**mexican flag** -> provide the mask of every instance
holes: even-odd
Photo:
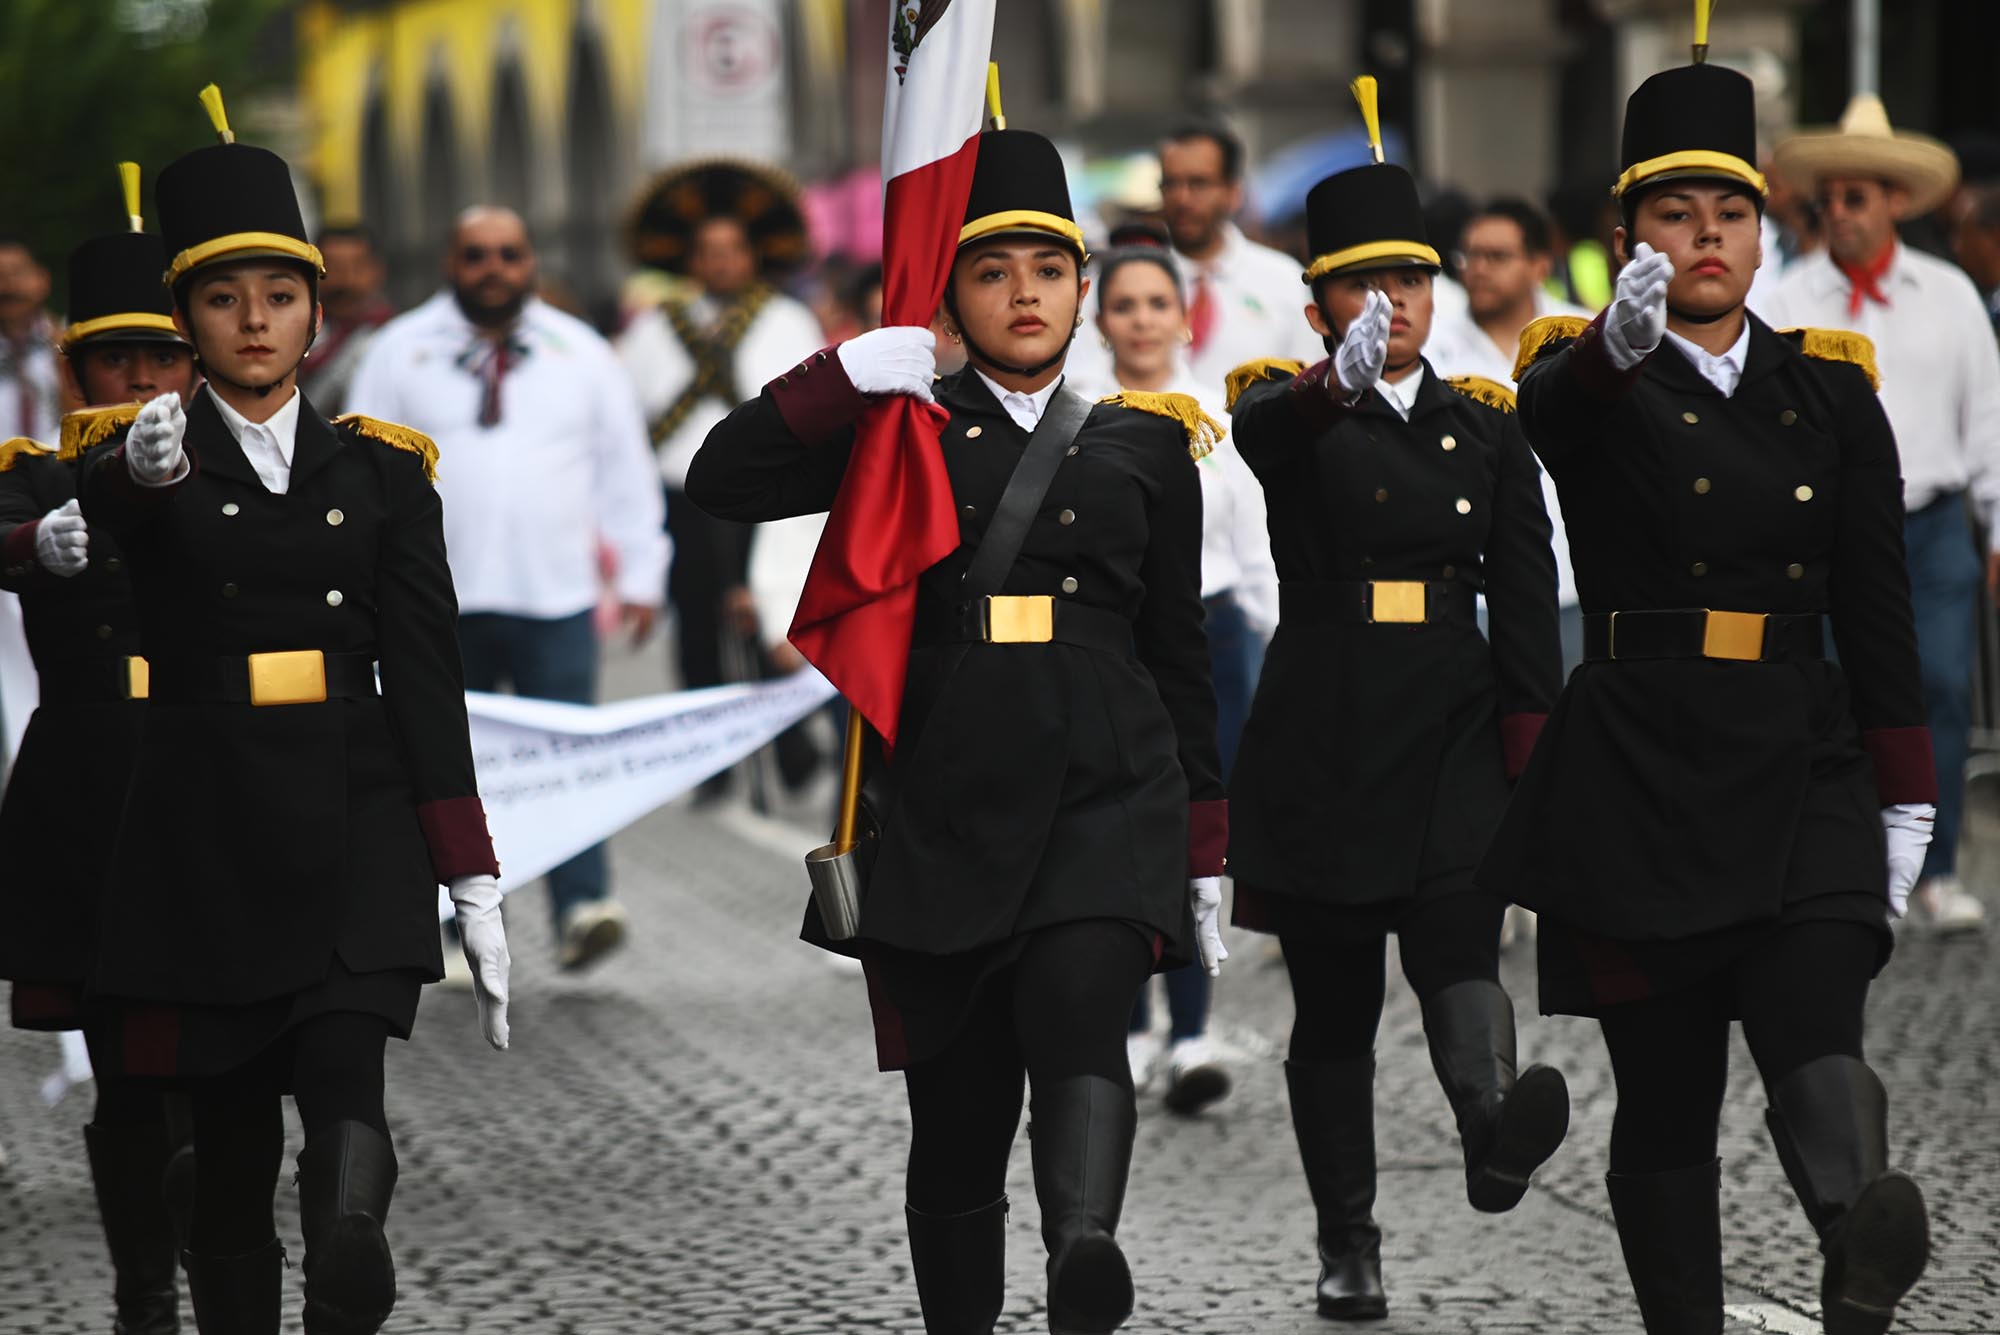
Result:
[[[862,417],[844,478],[813,561],[788,638],[831,681],[892,749],[896,739],[919,576],[958,547],[958,521],[939,441],[950,415],[941,407],[900,395],[880,400]],[[891,16],[882,153],[884,177],[884,324],[928,326],[944,295],[972,180],[981,122],[997,0],[896,0]]]

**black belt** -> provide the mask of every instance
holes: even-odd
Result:
[[[1061,643],[1128,656],[1134,651],[1131,621],[1116,613],[1047,596],[996,595],[950,605],[942,615],[920,616],[913,640],[918,645],[976,642],[991,643]]]
[[[337,698],[352,699],[370,698],[377,694],[373,655],[362,653],[323,653],[317,650],[265,653],[208,660],[170,660],[151,664],[151,697],[157,701],[194,701],[240,703],[264,706],[315,703]]]
[[[1374,581],[1284,582],[1280,584],[1280,623],[1305,624],[1425,624],[1456,620],[1472,623],[1475,613],[1475,589],[1461,581]]]
[[[1767,614],[1689,609],[1587,614],[1584,618],[1584,656],[1587,661],[1706,658],[1727,661],[1762,662],[1806,661],[1825,657],[1822,614]]]
[[[148,666],[145,658],[123,655],[73,660],[53,665],[39,675],[39,700],[44,705],[59,705],[112,702],[148,698]]]

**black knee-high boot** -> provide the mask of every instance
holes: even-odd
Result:
[[[1881,1335],[1892,1322],[1895,1306],[1920,1277],[1929,1255],[1926,1208],[1916,1182],[1887,1166],[1886,1091],[1872,1070],[1856,1057],[1830,1056],[1810,1061],[1771,1086],[1767,1120],[1782,1166],[1821,1241],[1825,1262],[1822,1285],[1823,1322],[1827,1335]]]
[[[166,1129],[161,1125],[107,1126],[85,1125],[86,1148],[107,1245],[114,1268],[115,1335],[175,1335],[179,1331],[177,1257],[179,1250],[173,1216],[168,1208],[163,1177],[171,1152]]]
[[[392,1308],[396,1297],[394,1266],[383,1228],[397,1177],[397,1162],[390,1141],[365,1123],[341,1120],[311,1136],[298,1157],[301,1223],[305,1244],[305,1291],[304,1328],[307,1335],[375,1335]]]
[[[276,1238],[253,1251],[231,1256],[207,1256],[190,1250],[181,1257],[188,1275],[190,1294],[200,1335],[278,1335],[282,1308],[284,1251]]]
[[[1647,1335],[1721,1335],[1724,1320],[1719,1217],[1719,1159],[1695,1166],[1645,1174],[1607,1174],[1606,1182],[1627,1267]]]
[[[1319,1314],[1340,1320],[1372,1320],[1387,1316],[1387,1302],[1381,1276],[1380,1233],[1371,1215],[1376,1193],[1373,1084],[1375,1065],[1373,1056],[1334,1062],[1287,1061],[1285,1068],[1300,1156],[1317,1214],[1320,1271],[1316,1293]]]
[[[1569,1111],[1566,1083],[1558,1070],[1537,1064],[1517,1074],[1514,1014],[1510,997],[1497,982],[1477,978],[1445,987],[1422,1002],[1423,1021],[1434,1067],[1455,1114],[1465,1159],[1468,1200],[1476,1210],[1495,1213],[1511,1210],[1525,1194],[1532,1172],[1556,1152],[1567,1132]]]
[[[1004,1290],[1004,1238],[1008,1204],[1005,1195],[985,1207],[955,1215],[931,1214],[906,1206],[912,1263],[927,1335],[992,1335],[1002,1307]]]
[[[1136,1110],[1133,1092],[1104,1077],[1082,1076],[1053,1082],[1033,1090],[1030,1135],[1035,1185],[1043,1216],[1043,1237],[1049,1253],[1048,1317],[1052,1335],[1099,1335],[1119,1328],[1132,1313],[1135,1297],[1129,1267],[1114,1238],[1122,1208],[1136,1127]]]
[[[163,1099],[169,1152],[163,1175],[163,1190],[167,1209],[173,1225],[178,1248],[185,1249],[191,1236],[196,1185],[195,1162],[192,1140],[192,1115],[187,1096],[183,1094],[166,1094]]]

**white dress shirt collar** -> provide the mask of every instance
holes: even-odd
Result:
[[[1059,377],[1033,393],[1005,389],[976,367],[974,371],[1013,421],[1023,430],[1033,433],[1057,389],[1063,382],[1063,377]]]
[[[1669,329],[1665,336],[1725,398],[1732,397],[1741,379],[1747,359],[1750,336],[1750,321],[1746,319],[1739,337],[1729,349],[1719,356],[1709,352]]]
[[[211,385],[204,387],[225,425],[268,490],[279,495],[287,493],[302,399],[295,384],[283,405],[263,423],[253,423],[218,396]]]
[[[1404,379],[1393,383],[1386,380],[1378,380],[1374,388],[1383,396],[1405,421],[1409,420],[1424,380],[1424,367],[1420,362],[1415,371]]]

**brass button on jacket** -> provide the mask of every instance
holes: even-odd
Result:
[[[1067,594],[1074,594],[1079,589],[1078,581],[1073,577],[1065,577],[1062,581],[1060,586],[1063,592]]]
[[[1696,495],[1707,495],[1712,489],[1712,481],[1704,476],[1694,480],[1693,489]]]

